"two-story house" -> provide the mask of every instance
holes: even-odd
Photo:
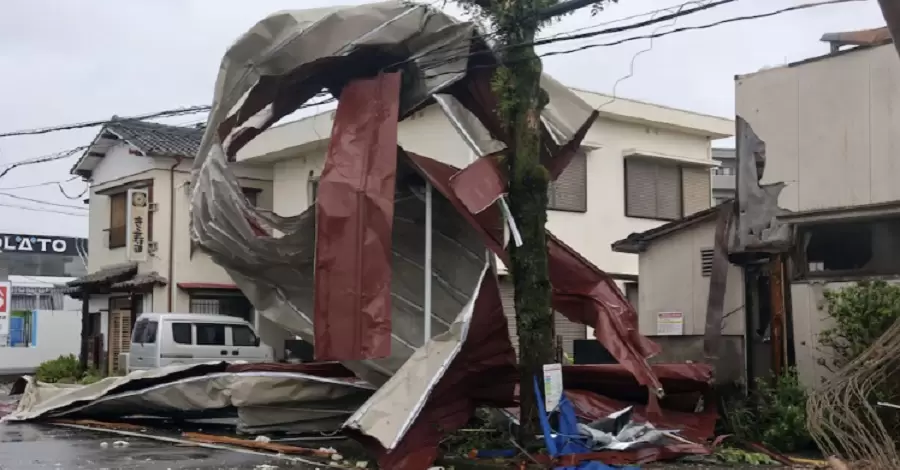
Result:
[[[711,141],[731,136],[734,127],[731,120],[580,90],[573,90],[587,108],[599,108],[600,116],[583,141],[584,152],[578,155],[550,189],[549,229],[593,263],[612,275],[633,301],[637,302],[637,256],[615,252],[609,247],[612,242],[632,232],[646,230],[711,207],[710,169],[716,165],[711,154]],[[237,154],[237,161],[271,168],[273,176],[274,212],[284,216],[296,215],[306,210],[315,199],[317,180],[322,169],[333,117],[330,111],[297,121],[273,127],[252,141]],[[436,104],[399,123],[399,144],[406,149],[463,168],[474,159],[474,153]],[[572,353],[573,340],[591,337],[592,332],[557,315],[556,331],[566,352]],[[503,282],[501,287],[508,318],[514,318],[511,282]],[[509,321],[510,331],[516,345],[515,322]]]
[[[107,363],[112,371],[118,367],[119,353],[127,352],[133,323],[141,312],[185,312],[226,314],[245,318],[265,331],[267,319],[257,319],[251,304],[234,285],[227,273],[201,252],[193,252],[189,234],[189,189],[192,160],[203,134],[203,129],[172,126],[140,121],[113,120],[105,125],[72,169],[72,173],[90,183],[89,203],[89,229],[88,274],[69,283],[71,295],[86,300],[82,313],[87,316],[90,336],[102,339],[102,348],[93,342],[90,351],[96,363]],[[236,164],[235,170],[250,201],[266,209],[272,206],[272,169],[268,167],[255,168]]]

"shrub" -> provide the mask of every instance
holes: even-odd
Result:
[[[66,356],[61,356],[56,359],[45,361],[38,366],[35,376],[37,380],[49,383],[74,383],[83,376],[79,361],[75,356],[70,354]]]
[[[760,379],[756,382],[757,388],[748,398],[740,402],[733,402],[728,411],[728,420],[733,432],[740,438],[754,442],[760,442],[767,446],[783,452],[790,452],[814,448],[814,442],[806,427],[806,410],[807,392],[800,383],[795,369],[789,369],[785,374],[771,381]]]
[[[819,338],[820,345],[834,353],[830,364],[826,363],[826,367],[833,370],[841,368],[850,362],[871,346],[884,332],[900,318],[900,286],[881,281],[863,281],[855,285],[836,290],[827,290],[824,295],[833,326],[822,331]]]

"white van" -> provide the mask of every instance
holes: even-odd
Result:
[[[242,319],[225,315],[205,314],[160,313],[145,313],[138,318],[134,327],[128,359],[128,370],[146,370],[174,364],[187,364],[220,361],[274,362],[274,353],[272,348],[262,343],[250,324]]]

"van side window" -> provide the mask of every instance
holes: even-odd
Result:
[[[207,324],[197,323],[195,325],[197,329],[197,345],[206,345],[225,346],[225,324]]]
[[[192,323],[171,323],[173,339],[175,343],[188,345],[192,344]]]
[[[147,320],[141,320],[143,321],[138,321],[135,325],[132,336],[132,343],[140,343],[145,331],[147,324]]]
[[[157,332],[158,326],[158,322],[154,321],[148,321],[146,327],[144,334],[142,343],[152,344],[156,343]]]
[[[237,346],[256,347],[256,336],[252,330],[252,329],[244,325],[231,325],[232,335],[232,345]]]

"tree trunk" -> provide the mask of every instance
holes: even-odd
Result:
[[[506,57],[507,69],[499,71],[495,86],[501,94],[501,113],[505,108],[514,146],[509,155],[509,198],[510,210],[521,233],[523,244],[519,248],[510,242],[511,270],[513,281],[519,349],[521,416],[520,437],[524,443],[531,442],[539,431],[539,421],[534,390],[535,378],[542,387],[542,366],[553,361],[553,320],[550,301],[551,289],[548,272],[546,232],[549,174],[540,163],[540,111],[546,99],[540,87],[541,63],[532,47],[512,48]],[[506,40],[511,44],[531,43],[534,39],[536,28],[521,24]]]

